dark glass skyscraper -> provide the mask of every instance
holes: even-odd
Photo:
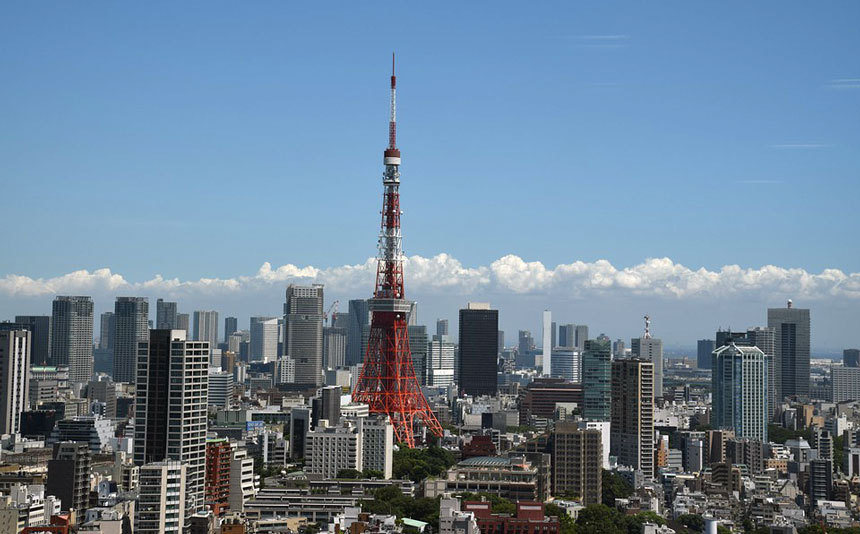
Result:
[[[148,320],[148,300],[144,297],[117,297],[115,302],[114,319],[115,323],[113,335],[114,352],[113,371],[113,382],[134,383],[136,378],[136,363],[139,343],[148,341],[149,337]]]
[[[466,309],[461,309],[459,313],[459,389],[469,395],[497,395],[498,322],[498,310],[491,310],[488,303],[469,303]]]
[[[715,348],[715,341],[710,339],[706,339],[697,341],[697,367],[700,369],[711,369],[712,354]]]
[[[611,393],[611,342],[607,339],[594,339],[585,341],[585,348],[582,358],[583,418],[592,421],[610,421]]]
[[[35,365],[46,365],[50,359],[51,333],[51,316],[15,316],[15,323],[26,325],[31,333],[31,357],[30,361]]]
[[[775,368],[778,372],[777,381],[777,388],[780,403],[785,396],[795,396],[808,397],[810,386],[810,316],[809,309],[802,309],[794,308],[790,300],[785,308],[774,308],[768,309],[768,327],[773,329],[775,334],[774,346]]]
[[[843,365],[846,367],[860,367],[860,349],[845,349],[843,352]]]

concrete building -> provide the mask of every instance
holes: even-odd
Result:
[[[192,332],[190,328],[190,318],[189,314],[177,313],[176,320],[176,329],[181,330],[185,330],[190,337]]]
[[[469,302],[466,309],[459,310],[459,389],[469,395],[486,395],[495,396],[497,392],[498,326],[498,310],[491,309],[489,303],[481,303]]]
[[[88,507],[90,486],[90,450],[87,443],[79,442],[61,442],[53,445],[53,458],[48,461],[46,492],[57,497],[61,500],[63,510],[69,511],[73,509],[81,513]]]
[[[238,447],[233,450],[230,468],[230,483],[229,506],[230,510],[236,512],[240,513],[245,511],[245,506],[249,501],[255,497],[258,489],[254,471],[254,459],[248,453],[246,449]]]
[[[93,302],[89,296],[59,296],[54,299],[52,307],[52,322],[51,363],[55,366],[68,366],[71,382],[87,382],[92,378],[93,370]]]
[[[286,292],[286,302],[284,306],[285,321],[284,342],[284,354],[295,360],[295,383],[310,386],[320,386],[322,382],[323,330],[323,313],[324,293],[323,286],[318,284],[311,286],[299,286],[290,284]]]
[[[564,324],[558,326],[558,347],[572,349],[576,347],[576,324]]]
[[[587,325],[576,325],[575,334],[575,346],[577,350],[582,351],[584,350],[585,343],[589,338],[589,330]]]
[[[712,422],[715,427],[733,429],[737,437],[744,437],[767,441],[767,424],[769,420],[768,395],[768,358],[762,350],[753,346],[739,346],[733,342],[715,350],[712,359],[712,377],[713,407]]]
[[[460,500],[456,498],[447,498],[443,497],[440,501],[439,528],[439,534],[481,534],[481,532],[473,512],[467,512],[461,511]]]
[[[155,329],[177,329],[177,303],[165,301],[159,297],[156,302],[156,316]]]
[[[348,328],[342,327],[329,326],[323,328],[323,369],[335,369],[345,367],[346,363],[346,351],[348,336]]]
[[[35,365],[47,365],[51,357],[51,343],[52,333],[50,316],[38,316],[16,315],[14,323],[25,325],[30,332],[31,343],[30,354],[30,361]]]
[[[449,335],[449,321],[446,319],[437,319],[436,324],[436,330],[435,335],[440,337]]]
[[[134,455],[135,463],[140,466],[151,463],[172,460],[185,463],[188,515],[204,510],[205,444],[207,426],[209,343],[205,341],[188,341],[184,330],[151,330],[148,342],[140,343],[136,389]]]
[[[184,532],[186,524],[186,514],[182,512],[189,508],[186,499],[188,492],[186,487],[187,473],[187,467],[185,463],[176,461],[163,461],[150,463],[140,467],[140,474],[139,495],[137,504],[134,530],[135,534],[180,534]]]
[[[357,421],[346,420],[337,426],[326,426],[321,424],[314,430],[307,433],[305,456],[305,472],[309,477],[329,479],[336,478],[339,471],[347,469],[364,470],[363,463],[364,458],[362,434]]]
[[[544,310],[542,317],[542,352],[540,364],[538,365],[542,376],[552,376],[552,355],[554,331],[550,310]]]
[[[424,496],[434,498],[445,493],[480,492],[492,493],[513,501],[524,500],[538,500],[548,498],[550,491],[548,473],[543,473],[540,467],[522,457],[474,457],[461,461],[440,477],[424,481]]]
[[[116,384],[110,380],[102,377],[98,380],[90,381],[87,385],[86,393],[87,399],[90,403],[97,402],[102,403],[104,408],[101,415],[106,418],[117,418],[117,407]]]
[[[147,340],[149,335],[148,317],[148,300],[143,297],[117,297],[115,302],[114,319],[113,381],[124,383],[134,383],[136,374],[136,368],[138,344]]]
[[[218,344],[219,315],[217,311],[193,311],[193,333],[195,341],[207,341],[210,348],[215,348]]]
[[[210,369],[208,379],[208,406],[220,408],[228,408],[233,397],[234,389],[234,378],[232,372],[222,371],[217,371]]]
[[[21,430],[21,414],[28,408],[30,380],[29,374],[30,366],[32,333],[27,330],[0,330],[0,434],[18,434]]]
[[[712,361],[712,354],[715,349],[715,341],[711,339],[704,339],[702,340],[698,340],[697,345],[697,365],[698,369],[711,369]]]
[[[273,379],[275,384],[290,384],[296,382],[296,361],[289,357],[285,356],[278,359],[274,364],[274,368]]]
[[[278,340],[279,322],[277,317],[265,317],[257,316],[250,318],[250,357],[251,361],[261,361],[265,363],[271,362],[277,360],[279,356],[278,351]]]
[[[451,386],[454,382],[455,346],[452,342],[439,340],[435,335],[433,340],[429,342],[428,349],[428,354],[427,385],[438,386]]]
[[[777,376],[776,390],[780,401],[785,397],[790,396],[808,397],[810,382],[810,316],[809,309],[794,308],[790,299],[785,308],[768,308],[768,327],[773,329],[775,333],[775,342],[774,353]]]
[[[832,402],[843,402],[851,400],[860,400],[860,367],[838,366],[831,366]]]
[[[386,416],[375,415],[370,417],[360,419],[359,422],[362,439],[363,470],[373,470],[381,472],[386,480],[392,478],[393,460],[394,434],[393,427]]]
[[[111,439],[115,437],[115,426],[111,420],[98,416],[91,416],[76,416],[57,420],[53,430],[45,442],[49,445],[70,441],[87,444],[93,454],[111,451]]]
[[[581,430],[576,423],[563,423],[557,423],[552,434],[552,459],[551,463],[553,472],[552,493],[557,497],[569,492],[578,496],[586,506],[601,503],[603,454],[601,434],[600,430]]]
[[[584,419],[595,421],[610,421],[611,393],[611,345],[608,339],[586,340],[582,361],[583,365],[583,402],[582,415]]]
[[[612,361],[611,443],[611,454],[618,457],[618,464],[640,470],[646,478],[652,478],[654,474],[654,393],[655,381],[654,362],[636,358]]]
[[[652,362],[654,369],[654,398],[658,399],[663,397],[663,345],[661,339],[649,337],[651,335],[647,333],[643,337],[631,339],[631,352],[633,357],[643,359]]]

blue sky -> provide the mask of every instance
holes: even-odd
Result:
[[[692,269],[718,270],[729,263],[753,269],[771,264],[785,269],[859,271],[860,125],[860,5],[856,2],[620,3],[590,2],[492,2],[433,5],[378,3],[208,2],[143,4],[32,2],[5,3],[0,21],[0,165],[7,236],[15,239],[15,252],[0,255],[0,276],[57,277],[79,269],[107,268],[138,284],[158,274],[170,279],[228,278],[255,273],[263,262],[323,268],[360,264],[374,254],[380,199],[381,153],[386,141],[387,81],[391,51],[397,52],[406,254],[429,257],[445,252],[468,268],[486,266],[508,254],[548,266],[605,259],[620,269],[663,256]],[[764,298],[775,305],[785,296]]]

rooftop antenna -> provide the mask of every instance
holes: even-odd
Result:
[[[651,339],[650,326],[650,316],[646,314],[644,317],[645,322],[645,326],[644,339]]]

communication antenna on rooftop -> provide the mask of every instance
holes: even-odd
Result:
[[[650,339],[651,338],[650,327],[650,318],[649,314],[644,316],[645,324],[645,329],[644,336],[642,336],[646,339]]]

